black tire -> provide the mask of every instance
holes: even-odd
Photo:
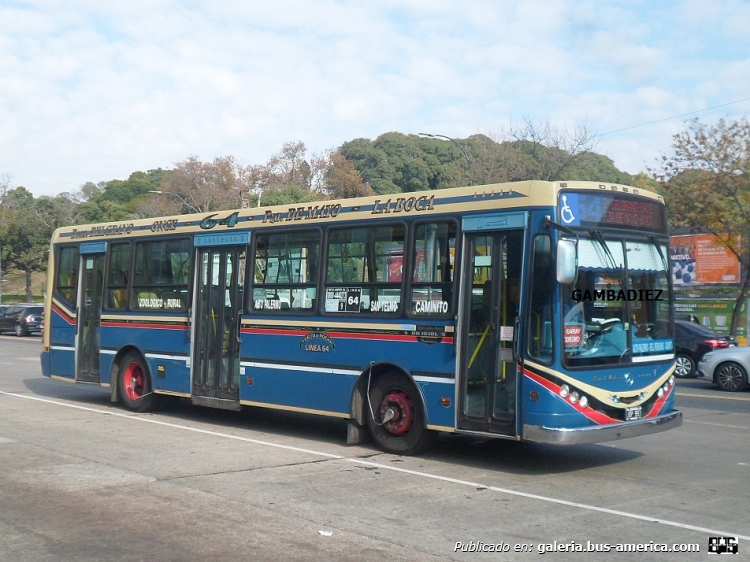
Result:
[[[714,380],[721,390],[729,392],[738,392],[743,390],[748,384],[748,378],[747,371],[739,364],[735,362],[727,362],[719,365],[715,371]]]
[[[694,378],[696,374],[696,364],[692,357],[684,353],[678,353],[676,357],[676,365],[674,373],[676,378]]]
[[[368,411],[367,418],[368,427],[376,444],[386,452],[404,455],[416,454],[425,450],[433,444],[437,436],[437,432],[429,430],[425,427],[426,418],[420,393],[405,376],[395,373],[388,373],[375,380],[370,391],[370,401],[372,412]],[[394,417],[385,423],[381,423],[388,408],[393,411]],[[373,419],[373,414],[377,420]]]
[[[19,322],[15,326],[15,332],[16,336],[21,337],[22,337],[28,334],[27,333]]]
[[[131,351],[123,357],[119,367],[117,383],[121,401],[126,408],[138,413],[153,411],[158,406],[158,396],[152,393],[151,379],[148,369],[140,354]]]

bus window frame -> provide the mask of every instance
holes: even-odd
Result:
[[[80,243],[74,243],[72,244],[65,244],[57,246],[55,250],[55,267],[53,283],[53,294],[67,306],[75,310],[78,305],[78,284],[80,276]],[[60,292],[60,287],[58,283],[61,264],[61,252],[66,249],[75,249],[77,254],[75,266],[75,278],[72,286],[64,286],[73,290],[74,297],[72,302]]]
[[[131,304],[132,284],[134,269],[134,249],[135,245],[133,240],[123,240],[121,241],[115,241],[107,245],[106,255],[105,274],[104,286],[102,300],[102,310],[109,312],[122,312],[131,310]],[[125,288],[126,293],[125,300],[125,305],[122,309],[109,306],[109,298],[110,282],[109,275],[111,271],[112,251],[112,247],[118,245],[128,245],[130,251],[128,268],[127,272],[128,276]],[[117,285],[117,289],[123,286]]]
[[[193,275],[196,265],[195,261],[196,257],[195,234],[187,233],[178,235],[166,236],[138,236],[131,238],[132,247],[131,258],[131,267],[130,271],[131,277],[129,281],[129,300],[127,310],[142,314],[165,313],[171,313],[188,314],[192,307],[193,283]],[[162,242],[176,241],[177,240],[187,240],[189,244],[188,252],[187,291],[185,299],[185,305],[183,308],[170,310],[163,308],[141,308],[133,306],[133,302],[138,298],[136,294],[136,287],[162,287],[162,285],[136,285],[136,267],[137,249],[139,243]],[[165,286],[164,287],[174,287],[174,285]]]
[[[404,267],[409,273],[406,277],[406,286],[404,290],[404,300],[408,306],[402,307],[406,317],[411,319],[423,321],[436,320],[449,320],[457,314],[459,293],[460,264],[461,224],[458,218],[450,217],[436,217],[428,219],[420,219],[409,223],[409,230],[407,234],[408,243],[407,247],[408,255],[404,261]],[[415,249],[417,229],[422,225],[440,223],[446,224],[452,223],[455,228],[454,260],[451,269],[452,277],[450,283],[453,296],[447,313],[438,314],[414,314],[412,310],[414,302],[412,289],[413,285],[413,273],[415,265],[414,261],[416,252],[411,252]]]
[[[393,319],[405,317],[405,305],[407,297],[406,286],[406,276],[402,273],[399,285],[401,298],[396,312],[365,312],[361,310],[348,312],[333,312],[325,310],[325,297],[327,286],[342,288],[351,287],[353,283],[344,282],[327,284],[327,276],[329,253],[329,242],[331,233],[336,231],[361,229],[368,230],[385,227],[399,227],[403,229],[404,234],[403,249],[410,252],[413,221],[386,219],[382,221],[373,221],[369,224],[363,226],[356,222],[349,222],[333,225],[328,225],[325,230],[322,257],[319,280],[321,285],[318,299],[319,315],[331,318],[384,318]],[[373,286],[387,285],[389,283],[381,282],[366,285]],[[360,286],[365,287],[364,282]]]
[[[245,314],[256,316],[263,315],[283,316],[288,315],[297,315],[312,316],[318,314],[321,290],[323,263],[322,255],[324,250],[325,240],[325,229],[318,226],[311,227],[300,227],[284,229],[275,229],[271,228],[254,230],[247,252],[247,261],[252,260],[251,267],[245,266],[245,296],[243,306],[243,310]],[[253,292],[256,287],[264,288],[274,284],[255,284],[256,250],[259,236],[265,236],[296,234],[294,233],[317,232],[319,241],[318,262],[318,273],[313,284],[295,284],[299,286],[305,286],[314,285],[316,295],[314,305],[309,309],[280,309],[276,310],[262,309],[255,309],[253,305]],[[286,287],[292,287],[293,283],[280,284]]]

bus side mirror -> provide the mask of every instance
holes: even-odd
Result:
[[[577,275],[577,263],[576,246],[575,241],[566,239],[559,239],[557,245],[556,276],[558,283],[566,285],[571,285],[575,283]]]

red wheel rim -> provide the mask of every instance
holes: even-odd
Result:
[[[136,401],[144,395],[146,389],[145,387],[146,381],[144,373],[140,365],[134,362],[129,364],[126,368],[123,377],[123,381],[126,393],[131,401]]]
[[[413,427],[416,415],[413,401],[406,393],[400,390],[393,390],[385,396],[381,402],[379,409],[380,419],[385,419],[386,414],[389,409],[393,411],[393,418],[383,424],[383,428],[391,434],[398,436],[406,435]]]

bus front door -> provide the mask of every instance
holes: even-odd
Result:
[[[520,369],[514,356],[514,333],[519,325],[520,280],[522,271],[524,230],[509,230],[508,231],[467,233],[466,244],[467,256],[464,275],[466,279],[462,339],[458,428],[516,436],[516,393]]]
[[[240,410],[239,394],[241,324],[244,276],[246,251],[244,247],[226,247],[199,248],[196,287],[195,310],[193,314],[194,369],[193,373],[192,400],[195,404],[233,410]]]
[[[105,253],[83,253],[87,250],[82,244],[81,251],[81,268],[84,274],[80,276],[79,301],[80,305],[78,311],[76,345],[76,381],[100,383],[100,329],[104,279]]]

